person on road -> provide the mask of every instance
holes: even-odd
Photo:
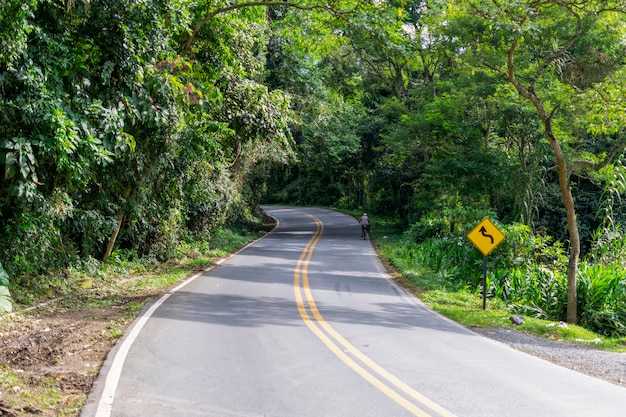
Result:
[[[364,238],[366,230],[367,230],[368,234],[370,229],[370,224],[369,219],[366,213],[365,214],[364,212],[359,221],[359,223],[361,226],[361,238]]]

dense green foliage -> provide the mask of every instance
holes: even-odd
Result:
[[[192,56],[181,56],[182,43],[187,39],[190,26],[202,17],[204,9],[189,1],[159,1],[111,0],[77,1],[35,0],[27,2],[3,0],[0,30],[1,53],[0,58],[0,170],[0,259],[13,286],[35,286],[42,274],[95,259],[105,259],[118,247],[139,256],[168,259],[182,242],[206,235],[230,222],[251,218],[261,193],[251,188],[246,179],[264,165],[286,161],[292,155],[288,98],[279,91],[270,91],[262,82],[268,37],[267,19],[262,10],[232,12],[227,20],[213,19],[195,39]]]
[[[471,0],[458,2],[438,1],[385,2],[385,7],[349,18],[340,34],[344,41],[336,50],[319,56],[317,73],[324,88],[315,97],[332,106],[333,128],[323,124],[327,117],[306,118],[296,141],[300,163],[291,169],[278,171],[266,201],[330,205],[342,208],[359,208],[393,217],[406,231],[408,241],[400,250],[407,270],[428,271],[429,280],[421,281],[425,287],[439,281],[454,290],[464,287],[475,291],[482,260],[464,235],[486,215],[500,222],[507,236],[506,244],[490,257],[495,269],[490,291],[519,310],[558,320],[578,321],[592,328],[623,334],[625,296],[619,258],[601,264],[596,255],[600,241],[611,238],[611,250],[621,247],[624,212],[620,197],[623,193],[624,113],[626,56],[624,2],[498,2]],[[599,290],[601,281],[611,289]]]
[[[508,239],[491,258],[490,292],[521,311],[573,321],[619,333],[624,332],[624,278],[620,272],[626,216],[622,207],[626,80],[626,24],[623,1],[496,2],[479,0],[313,1],[276,2],[93,0],[0,0],[0,235],[0,288],[34,288],[46,273],[105,260],[113,254],[164,260],[174,256],[182,245],[205,239],[223,226],[253,217],[259,202],[283,202],[365,209],[391,217],[407,233],[402,258],[449,288],[476,288],[476,264],[482,261],[463,238],[472,224],[487,215],[501,224]]]

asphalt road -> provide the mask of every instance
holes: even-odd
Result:
[[[626,389],[546,362],[475,334],[427,309],[420,301],[395,285],[386,273],[369,242],[360,239],[360,228],[354,218],[322,209],[267,207],[266,211],[280,221],[273,232],[216,267],[181,284],[147,308],[108,357],[80,417],[191,417],[195,416],[216,417],[401,417],[406,416],[437,417],[624,417],[626,413]]]

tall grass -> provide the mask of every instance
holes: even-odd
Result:
[[[577,282],[578,290],[578,308],[581,314],[580,321],[581,325],[593,331],[610,336],[616,337],[626,335],[626,273],[620,264],[605,266],[601,264],[585,264],[581,264],[579,278]]]
[[[490,295],[505,301],[513,312],[538,318],[559,321],[564,320],[566,316],[567,286],[566,277],[558,271],[551,270],[543,265],[536,264],[512,269],[499,269],[490,274],[488,278],[488,290]]]
[[[489,297],[502,300],[512,312],[542,319],[560,321],[566,319],[567,283],[567,254],[560,242],[556,242],[549,236],[534,233],[523,224],[501,225],[496,223],[506,237],[502,244],[491,253],[488,258],[487,293]],[[482,291],[483,256],[468,240],[465,235],[485,217],[495,218],[492,213],[453,209],[438,214],[436,219],[425,218],[412,226],[388,252],[389,259],[412,280],[415,285],[425,290],[441,290],[454,292],[464,289],[475,294]],[[578,308],[580,325],[600,334],[612,337],[626,336],[626,274],[621,256],[614,256],[617,251],[622,256],[626,247],[626,236],[620,234],[599,239],[592,254],[581,262],[578,279]]]

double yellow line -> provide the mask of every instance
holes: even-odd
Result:
[[[316,231],[305,247],[296,265],[294,276],[294,286],[295,298],[299,314],[304,322],[315,335],[343,362],[368,382],[415,416],[422,417],[454,417],[456,416],[414,390],[377,364],[352,345],[331,326],[324,319],[317,308],[309,286],[308,275],[308,265],[316,245],[319,241],[324,231],[324,225],[317,217],[302,212],[298,213],[311,218],[316,223]],[[428,409],[436,414],[431,414],[424,409]]]

